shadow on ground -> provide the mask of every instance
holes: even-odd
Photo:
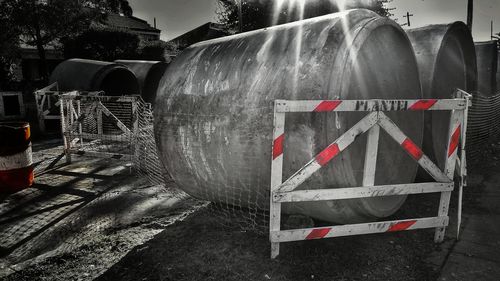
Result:
[[[433,231],[429,230],[381,235],[371,235],[302,242],[284,243],[278,260],[269,260],[270,246],[267,237],[243,231],[239,228],[223,226],[220,222],[221,218],[214,215],[208,208],[193,215],[185,221],[176,223],[143,245],[136,247],[119,262],[96,280],[110,280],[295,280],[435,280],[439,273],[439,263],[432,259],[433,253],[441,249],[433,243]],[[418,208],[420,213],[430,212],[432,204],[417,204],[416,198],[410,198],[406,208],[397,215],[403,216],[413,208]],[[428,196],[426,202],[432,201],[437,205],[438,197]]]

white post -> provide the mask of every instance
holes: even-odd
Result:
[[[83,137],[82,135],[83,133],[82,122],[79,122],[79,128],[78,128],[80,136],[79,135],[81,147],[82,146],[84,145]],[[77,121],[81,116],[81,102],[79,99],[77,102]]]
[[[271,177],[270,198],[270,229],[271,251],[271,258],[274,259],[279,255],[279,242],[273,242],[271,232],[280,231],[281,223],[281,203],[277,202],[274,202],[274,193],[279,190],[282,183],[283,154],[285,133],[285,113],[281,113],[277,112],[277,102],[275,102],[274,109],[274,131],[273,136],[272,159]]]
[[[458,204],[457,217],[457,232],[456,237],[458,241],[459,238],[462,219],[463,190],[464,186],[466,186],[466,176],[467,172],[466,161],[466,138],[468,123],[468,112],[471,101],[470,100],[471,96],[467,93],[462,93],[462,97],[466,100],[467,105],[464,110],[464,114],[462,122],[461,150],[460,165],[460,172],[459,179],[460,177],[459,188]]]
[[[70,164],[72,160],[71,157],[71,152],[70,141],[68,141],[66,132],[66,128],[67,128],[65,123],[66,121],[64,109],[65,105],[64,98],[63,94],[59,96],[60,100],[60,109],[61,129],[64,145],[64,151],[66,158],[66,164]]]
[[[464,113],[462,110],[453,110],[451,115],[448,138],[448,143],[446,151],[448,158],[446,162],[444,171],[447,177],[452,181],[454,177],[458,147],[459,141],[463,131],[462,124]],[[449,205],[451,196],[451,191],[446,191],[441,193],[440,206],[439,204],[438,215],[439,217],[448,216]],[[435,234],[435,242],[438,243],[442,242],[444,238],[446,227],[437,227]]]
[[[378,151],[380,131],[379,125],[375,125],[369,130],[368,135],[365,158],[364,166],[363,187],[369,187],[374,186],[375,182],[376,167]]]

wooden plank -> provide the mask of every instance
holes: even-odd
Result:
[[[351,112],[355,111],[360,112],[386,111],[425,110],[435,111],[452,110],[461,110],[465,108],[467,104],[465,99],[441,99],[439,100],[432,100],[436,103],[431,107],[427,109],[415,109],[411,107],[419,102],[426,101],[424,100],[277,100],[277,112],[314,112],[321,103],[341,103],[330,111],[343,112]]]
[[[98,158],[113,158],[125,160],[129,161],[133,159],[133,155],[117,153],[99,152],[85,151],[72,149],[70,152],[72,154],[83,156],[93,157]]]
[[[302,190],[298,190],[289,192],[278,192],[274,193],[273,198],[274,201],[283,203],[288,202],[304,202],[323,201],[338,200],[362,198],[380,197],[412,194],[433,193],[447,191],[451,191],[454,189],[454,185],[453,181],[448,183],[424,183],[408,184],[386,185],[366,187],[341,188],[333,189]]]
[[[448,143],[446,151],[446,155],[448,156],[445,166],[445,172],[447,177],[453,180],[456,164],[456,160],[458,152],[458,142],[462,136],[461,128],[464,115],[464,111],[453,111],[450,122],[448,138]],[[438,214],[439,216],[448,215],[450,199],[451,199],[451,192],[442,192],[439,205]],[[441,226],[440,228],[436,228],[435,237],[435,242],[439,243],[443,241],[444,239],[446,228]],[[454,134],[459,131],[460,131],[459,139],[453,139],[455,138]],[[455,147],[455,149],[451,148]]]
[[[130,143],[131,138],[132,139],[131,135],[126,134],[120,135],[111,135],[97,134],[83,133],[79,133],[65,132],[65,135],[69,137],[84,139],[95,140],[107,140],[119,142]]]
[[[272,157],[271,175],[270,200],[270,218],[269,222],[270,232],[275,231],[280,231],[281,227],[281,204],[278,202],[274,202],[271,195],[279,188],[282,183],[283,151],[283,146],[285,134],[285,114],[274,112],[274,119],[273,144],[271,153]],[[279,243],[271,243],[271,258],[274,259],[279,255]],[[275,151],[281,148],[281,152],[278,156]],[[281,140],[279,143],[275,140]]]
[[[328,238],[369,234],[410,230],[440,227],[447,226],[450,219],[446,216],[444,217],[435,217],[405,220],[400,220],[380,222],[336,226],[316,228],[302,229],[279,231],[271,231],[270,236],[272,242],[287,242],[307,240],[313,239]],[[315,231],[324,233],[319,237],[311,238],[310,234]],[[393,226],[400,225],[406,225],[404,224],[411,225],[407,227],[397,228]]]
[[[116,123],[117,127],[125,133],[129,134],[132,132],[126,127],[127,126],[120,121],[113,113],[100,102],[99,103],[99,107],[105,115],[113,119]]]
[[[378,152],[379,140],[380,132],[380,128],[378,125],[374,125],[368,132],[368,136],[365,157],[364,167],[363,182],[363,186],[367,187],[370,186],[374,186],[375,182],[376,168]]]

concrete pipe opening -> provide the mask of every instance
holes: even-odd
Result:
[[[159,83],[165,72],[168,65],[168,63],[159,61],[149,61],[127,60],[118,60],[114,62],[123,65],[129,68],[136,76],[138,80],[141,92],[140,94],[144,101],[149,103],[154,104],[156,98],[156,94],[158,89]]]
[[[324,16],[200,43],[185,50],[169,67],[160,84],[155,111],[155,134],[161,160],[177,184],[192,196],[220,203],[268,210],[273,122],[273,102],[277,99],[363,99],[386,98],[417,99],[422,97],[416,60],[409,40],[399,25],[370,11],[359,9]],[[365,115],[361,113],[338,114],[308,113],[287,115],[283,177],[288,178]],[[404,203],[405,196],[284,205],[283,211],[290,214],[304,214],[314,218],[337,223],[353,223],[391,215]],[[362,136],[349,148],[300,186],[301,189],[334,188],[361,186],[362,182],[366,136]],[[382,132],[375,184],[413,183],[418,165],[386,134]],[[421,144],[423,132],[423,114],[416,112],[401,112],[388,114],[417,144]]]
[[[59,90],[64,91],[71,91],[75,90],[86,91],[104,91],[106,95],[116,96],[127,95],[136,95],[140,93],[139,84],[134,73],[124,66],[118,64],[107,62],[79,59],[71,59],[65,61],[58,65],[51,75],[50,82],[58,82]]]
[[[458,88],[472,93],[477,88],[477,74],[475,50],[472,36],[467,26],[462,22],[456,22],[451,24],[432,25],[409,30],[407,32],[414,48],[419,67],[424,97],[430,99],[448,99],[453,97],[454,92]],[[425,123],[423,149],[427,155],[443,170],[447,158],[446,151],[448,139],[448,134],[451,112],[444,112],[433,111],[425,113]],[[422,178],[431,178],[425,172],[421,170]]]

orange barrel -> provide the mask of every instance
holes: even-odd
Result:
[[[33,184],[34,180],[30,127],[29,123],[23,122],[2,122],[0,125],[0,193],[12,193],[29,187]]]

